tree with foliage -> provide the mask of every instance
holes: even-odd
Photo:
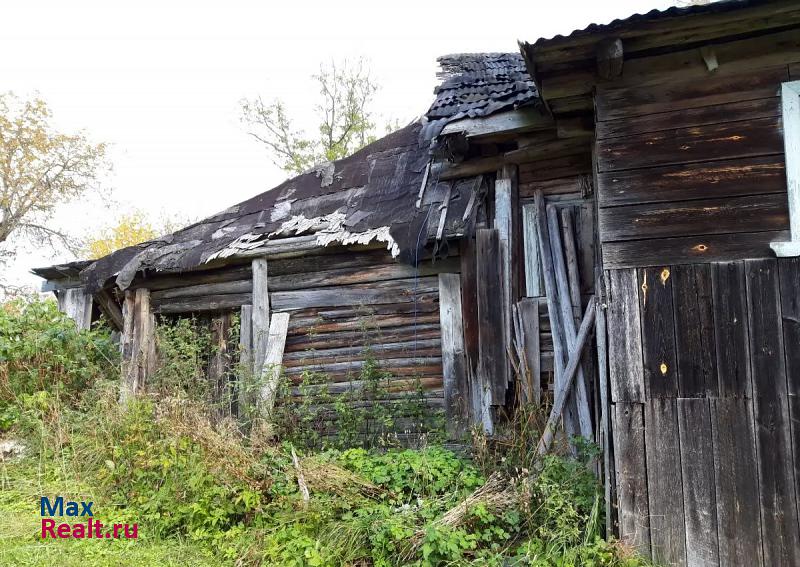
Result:
[[[154,220],[141,210],[134,210],[120,216],[114,224],[103,228],[86,239],[82,250],[81,257],[89,259],[101,258],[119,249],[138,244],[175,231],[181,227],[190,224],[188,220],[162,216],[159,220]]]
[[[48,223],[58,207],[79,197],[97,186],[101,176],[107,169],[105,158],[105,144],[92,144],[83,133],[65,134],[52,125],[52,114],[45,101],[37,97],[25,100],[10,93],[0,93],[0,246],[4,245],[12,236],[34,242],[65,246],[71,250],[75,249],[76,241]],[[12,256],[13,252],[6,248],[3,255]]]
[[[321,101],[314,109],[320,121],[317,136],[308,136],[304,131],[296,129],[284,103],[278,99],[268,104],[259,98],[241,100],[241,118],[251,136],[266,146],[274,163],[289,173],[300,174],[319,163],[346,157],[376,139],[376,128],[370,108],[378,87],[364,61],[360,60],[354,64],[346,61],[321,67],[319,74],[313,75],[320,88]]]

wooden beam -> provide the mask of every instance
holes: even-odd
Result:
[[[478,229],[476,233],[478,325],[479,345],[479,360],[477,376],[482,390],[490,392],[491,406],[504,406],[508,382],[506,361],[507,357],[502,341],[498,339],[498,332],[502,332],[504,323],[502,308],[503,303],[502,280],[502,270],[500,260],[500,245],[498,231],[494,229]],[[489,408],[483,407],[482,413],[489,414]]]
[[[65,289],[58,292],[57,299],[59,311],[63,312],[74,321],[78,329],[83,330],[89,329],[91,325],[92,296],[86,292],[83,287]]]
[[[268,336],[270,324],[270,303],[267,274],[268,270],[267,260],[263,258],[255,258],[252,262],[252,328],[254,376],[261,376],[263,363],[266,355]]]
[[[506,375],[510,383],[512,375],[509,354],[513,352],[512,339],[512,316],[513,300],[516,296],[512,283],[516,274],[512,266],[512,255],[515,249],[514,226],[516,208],[514,207],[516,184],[516,170],[507,177],[498,178],[495,183],[494,216],[494,227],[498,233],[500,249],[501,284],[502,302],[501,306],[503,325],[501,335],[495,339],[502,341],[502,348],[505,353]]]
[[[274,405],[281,374],[281,368],[290,315],[289,313],[274,313],[271,318],[267,340],[267,349],[263,360],[261,376],[262,384],[259,399],[259,412],[269,420]]]
[[[516,110],[494,114],[483,118],[467,118],[451,122],[445,126],[439,136],[445,136],[458,133],[470,138],[500,133],[516,133],[553,128],[553,119],[534,107],[526,107]]]
[[[459,274],[439,274],[439,294],[441,337],[441,349],[443,372],[446,428],[451,438],[455,438],[463,432],[468,424],[464,422],[465,413],[465,401],[467,393],[466,384],[466,371],[465,352],[462,319],[462,308],[460,278]]]

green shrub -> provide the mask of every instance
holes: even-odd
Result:
[[[111,340],[109,330],[101,325],[91,330],[78,330],[71,319],[58,311],[55,301],[19,298],[0,305],[0,399],[8,404],[21,395],[42,391],[57,391],[67,400],[75,400],[86,387],[97,380],[110,377],[117,377],[119,373],[117,349]]]

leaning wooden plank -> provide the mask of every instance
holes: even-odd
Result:
[[[681,450],[679,440],[677,403],[675,398],[658,398],[649,399],[644,406],[648,493],[649,497],[650,531],[652,555],[657,564],[680,566],[687,566],[684,510],[682,477],[681,462]]]
[[[268,285],[268,266],[266,258],[254,258],[252,262],[252,328],[254,376],[261,376],[261,371],[267,349],[270,320],[270,301]]]
[[[249,415],[252,396],[253,378],[252,370],[253,366],[252,357],[253,355],[252,350],[253,346],[252,337],[252,305],[242,305],[240,313],[240,330],[238,376],[237,395],[238,393],[238,414],[240,418]]]
[[[643,404],[620,401],[614,404],[613,424],[614,450],[619,528],[619,537],[622,543],[645,555],[650,554],[650,519],[648,497],[646,452],[645,447]]]
[[[565,334],[559,311],[556,280],[553,258],[548,229],[544,196],[541,191],[536,191],[534,195],[535,199],[535,215],[537,231],[537,237],[540,252],[550,326],[553,339],[553,346],[554,352],[553,361],[556,386],[560,385],[567,356],[567,346]],[[570,412],[565,415],[565,427],[568,435],[580,434],[580,430],[577,420],[577,416]]]
[[[704,398],[680,398],[677,402],[680,443],[687,559],[690,566],[719,565],[719,552],[718,529],[712,435],[709,400]]]
[[[564,371],[563,379],[557,388],[553,405],[542,435],[537,447],[538,454],[543,455],[547,453],[552,442],[558,422],[563,411],[570,388],[578,370],[582,356],[583,348],[590,334],[596,316],[594,295],[589,302],[576,339],[575,346],[571,349],[568,363]]]
[[[714,466],[716,482],[716,495],[721,565],[752,565],[756,567],[763,565],[760,509],[759,505],[757,463],[753,425],[752,399],[730,398],[711,399],[711,417],[714,447]]]
[[[439,297],[441,333],[441,352],[443,369],[446,425],[448,433],[453,437],[458,436],[468,424],[463,423],[466,394],[466,370],[464,340],[463,336],[461,290],[459,274],[439,274]]]
[[[569,285],[570,298],[573,310],[573,315],[576,325],[579,324],[582,307],[581,300],[581,287],[580,282],[578,252],[575,236],[575,229],[572,211],[568,206],[561,209],[561,219],[562,239],[566,262]]]
[[[609,336],[609,367],[612,401],[644,402],[645,398],[643,363],[641,340],[641,326],[640,322],[637,273],[635,269],[609,270],[610,295],[608,305],[608,327],[614,331]]]
[[[567,349],[574,349],[576,342],[576,333],[573,308],[570,289],[562,244],[557,211],[553,205],[547,207],[549,233],[553,260],[561,322],[566,340]],[[586,377],[582,367],[579,367],[573,394],[577,408],[577,417],[581,434],[586,439],[593,440],[593,430],[587,390]]]
[[[286,313],[274,313],[271,318],[267,340],[267,348],[264,357],[260,375],[262,382],[258,405],[260,413],[269,418],[273,408],[281,374],[281,365],[290,315]]]
[[[777,269],[777,262],[773,260],[750,260],[745,262],[747,290],[751,366],[752,370],[755,427],[757,448],[764,559],[764,565],[800,565],[800,531],[798,527],[796,492],[797,482],[792,461],[790,422],[782,329],[777,325],[782,318]]]

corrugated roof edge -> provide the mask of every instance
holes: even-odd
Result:
[[[552,47],[584,36],[615,31],[636,25],[640,23],[663,19],[714,13],[721,13],[774,2],[774,0],[723,0],[702,5],[676,6],[661,10],[655,9],[643,14],[638,13],[623,19],[618,19],[606,24],[600,24],[594,23],[582,29],[576,30],[567,35],[560,34],[550,38],[539,38],[531,45],[535,48]]]

